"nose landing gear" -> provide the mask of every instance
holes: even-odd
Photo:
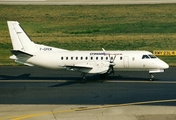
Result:
[[[150,81],[153,81],[154,77],[154,76],[151,72],[150,74]]]

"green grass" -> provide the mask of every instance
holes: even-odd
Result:
[[[152,52],[154,50],[175,50],[176,46],[176,4],[154,4],[152,5],[95,5],[91,6],[87,5],[76,5],[78,6],[67,5],[63,6],[51,5],[0,5],[0,65],[15,65],[14,61],[10,60],[9,57],[12,54],[8,51],[12,48],[11,43],[7,26],[7,20],[19,21],[21,25],[30,37],[34,42],[48,45],[61,48],[72,50],[101,50],[102,47],[108,50],[147,50]],[[160,57],[172,66],[176,66],[175,57]]]

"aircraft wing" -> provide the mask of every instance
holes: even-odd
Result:
[[[85,63],[78,63],[80,64],[70,65],[66,65],[62,67],[65,67],[67,70],[76,71],[86,72],[86,73],[90,71],[90,70],[94,67]]]
[[[96,73],[100,74],[105,73],[109,70],[109,64],[110,66],[109,62],[101,61],[103,62],[91,62],[81,63],[73,65],[66,65],[62,67],[64,67],[68,70],[74,71],[78,71],[86,73]]]

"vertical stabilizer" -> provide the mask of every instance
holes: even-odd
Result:
[[[35,44],[35,43],[30,40],[30,39],[24,31],[20,26],[18,22],[16,21],[7,21],[8,26],[9,30],[12,43],[13,47],[13,50],[18,50],[27,52],[32,54],[33,53],[36,51]]]

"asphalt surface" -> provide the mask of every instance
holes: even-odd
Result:
[[[62,70],[57,71],[53,70],[49,70],[35,67],[26,67],[22,66],[18,67],[0,67],[0,104],[49,104],[72,105],[70,104],[79,105],[94,105],[117,104],[122,104],[138,102],[155,101],[167,100],[176,99],[176,68],[172,67],[167,70],[163,73],[155,74],[155,81],[148,81],[149,76],[147,72],[117,72],[113,75],[108,76],[106,80],[102,84],[98,75],[87,75],[87,83],[81,83],[81,73]],[[176,106],[175,100],[170,102],[158,102],[150,103],[151,105],[155,105]],[[148,102],[142,105],[148,105]]]

